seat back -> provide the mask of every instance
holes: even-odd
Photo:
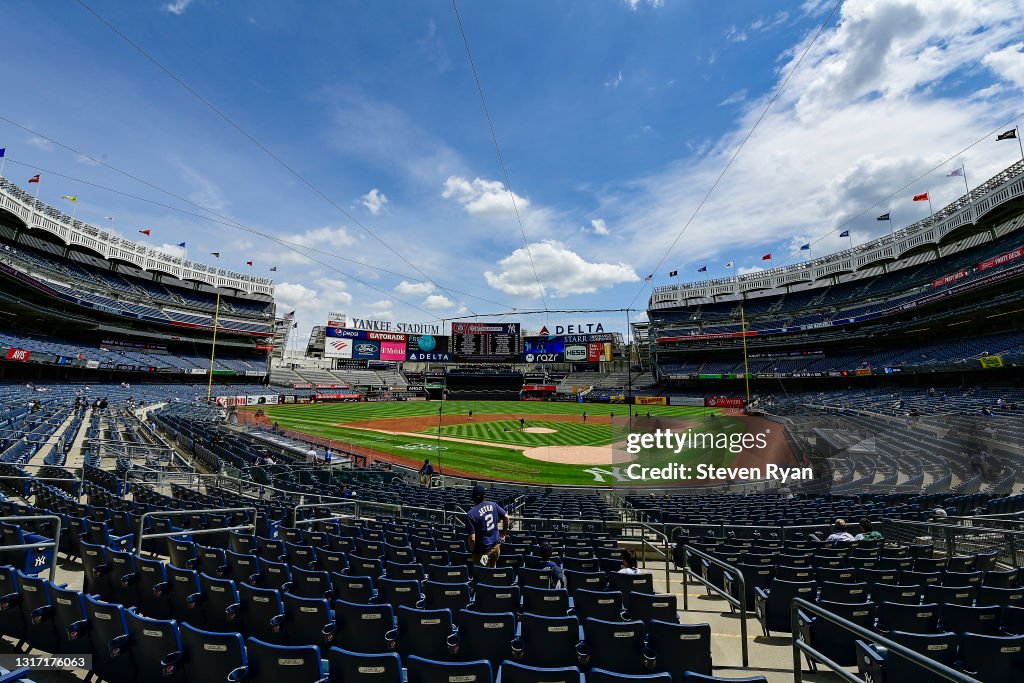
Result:
[[[575,647],[580,639],[579,621],[575,616],[547,617],[529,614],[522,614],[521,633],[523,649],[523,663],[533,666],[546,667],[562,667],[575,666],[577,662]]]
[[[403,683],[401,662],[397,653],[385,653],[365,654],[337,647],[333,647],[328,650],[327,655],[332,682],[337,681],[347,683],[354,681],[373,683]]]
[[[582,620],[593,618],[608,621],[613,621],[621,618],[622,608],[622,594],[618,591],[595,591],[580,589],[575,592],[573,599],[573,606],[576,616]]]
[[[505,586],[482,584],[476,584],[473,591],[474,599],[471,607],[476,611],[487,613],[520,612],[520,590],[518,586]]]
[[[576,666],[563,667],[557,668],[535,667],[507,660],[500,665],[500,678],[502,683],[583,683],[583,675]]]
[[[419,582],[415,580],[399,580],[387,578],[382,578],[377,582],[378,594],[377,601],[389,604],[397,610],[400,606],[416,607],[421,597]]]
[[[284,609],[284,629],[289,645],[305,645],[312,644],[325,649],[333,645],[336,627],[329,601],[323,598],[306,598],[285,593],[282,597]]]
[[[569,599],[568,592],[564,589],[526,587],[522,589],[522,611],[545,616],[566,616],[569,606]]]
[[[516,633],[516,617],[513,613],[495,614],[486,614],[464,609],[457,614],[460,640],[460,652],[474,659],[488,660],[495,669],[506,659],[512,658],[511,645]]]
[[[424,609],[449,609],[454,614],[467,607],[470,601],[470,587],[468,583],[442,583],[427,580],[421,585],[424,596]]]
[[[283,631],[284,615],[283,605],[280,594],[277,590],[252,586],[246,583],[242,583],[237,586],[240,600],[239,619],[243,632],[250,637],[269,643],[284,644],[285,640],[285,635]]]
[[[590,667],[625,674],[643,674],[643,651],[646,628],[644,622],[637,620],[627,622],[598,620],[590,618],[583,623],[586,644],[590,647]]]
[[[247,665],[246,650],[242,636],[238,633],[219,633],[198,629],[186,623],[179,626],[182,645],[182,665],[187,681],[227,681],[229,673]]]
[[[330,577],[333,597],[347,602],[367,604],[372,600],[374,592],[374,580],[367,576],[351,576],[343,574],[332,573]]]
[[[251,637],[246,640],[246,647],[249,670],[245,680],[249,683],[279,683],[283,681],[292,681],[296,683],[315,683],[322,680],[320,651],[315,645],[287,646],[269,643]]]
[[[394,612],[389,604],[365,604],[353,603],[341,600],[334,600],[335,620],[337,625],[336,642],[345,645],[345,649],[360,653],[376,653],[386,651],[387,643],[386,634],[394,628]]]
[[[130,654],[140,680],[149,680],[184,681],[184,671],[179,667],[182,650],[182,644],[177,623],[172,620],[154,620],[136,614],[131,611],[126,611],[127,625],[130,638]]]
[[[448,657],[448,637],[453,633],[451,612],[447,609],[431,610],[420,610],[402,606],[396,610],[396,614],[399,637],[397,645],[398,653],[404,658],[410,655],[415,655],[429,659],[444,659]]]
[[[93,654],[93,670],[102,678],[111,683],[128,683],[136,679],[134,665],[126,647],[128,639],[127,623],[124,608],[119,605],[104,602],[88,594],[85,598],[88,627],[88,635]]]
[[[199,578],[204,620],[207,629],[217,632],[225,632],[237,630],[238,624],[239,596],[235,582],[229,579],[218,578],[201,573]]]
[[[938,605],[932,603],[920,604],[907,604],[886,602],[879,605],[878,618],[879,629],[890,631],[894,630],[915,633],[936,633],[939,615]]]
[[[999,631],[1001,626],[1001,616],[1004,608],[997,605],[979,607],[955,604],[942,604],[940,612],[940,625],[942,630],[959,634],[969,632],[995,636]]]
[[[648,625],[648,641],[655,654],[655,671],[666,672],[676,675],[685,670],[710,675],[712,668],[711,633],[710,625],[706,623],[694,624],[681,624],[653,620]]]
[[[50,584],[49,589],[53,607],[52,614],[54,628],[57,639],[56,654],[87,654],[91,652],[91,645],[86,632],[78,633],[72,626],[87,620],[84,596],[81,592]]]

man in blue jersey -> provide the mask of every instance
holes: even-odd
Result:
[[[505,540],[511,521],[508,513],[497,503],[485,499],[485,488],[478,483],[473,489],[472,498],[474,505],[467,513],[467,521],[468,545],[473,563],[488,567],[496,567],[500,551],[500,544]],[[502,526],[499,532],[499,520]]]

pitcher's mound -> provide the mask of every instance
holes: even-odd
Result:
[[[527,433],[540,434],[544,434],[557,433],[558,430],[550,428],[544,427],[527,427],[523,430]]]
[[[525,457],[536,460],[564,464],[591,465],[605,465],[618,464],[634,460],[636,456],[627,453],[623,450],[618,450],[608,446],[548,446],[525,449],[522,453]]]

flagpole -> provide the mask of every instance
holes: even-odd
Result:
[[[217,338],[217,330],[219,323],[219,309],[221,298],[219,287],[218,289],[216,299],[215,315],[209,369],[208,383],[207,400],[211,400],[212,390],[212,381],[214,366],[216,338]]]
[[[1017,138],[1019,146],[1021,152],[1022,160],[1024,160],[1024,144],[1022,142],[1019,130],[1019,126],[1015,126],[1015,130],[1016,134],[1015,137]]]
[[[973,198],[971,195],[968,183],[966,176],[965,164],[961,164],[961,173],[963,177],[965,185],[965,191],[969,200],[969,204],[971,211],[972,224],[976,223],[976,212],[973,203]]]
[[[891,215],[891,211],[890,210],[889,214],[890,232],[891,235],[894,234],[894,222]]]

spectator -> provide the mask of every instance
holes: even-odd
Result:
[[[845,520],[840,518],[835,521],[833,533],[825,539],[826,543],[834,544],[853,541],[855,537],[847,531],[847,526]],[[820,543],[821,539],[815,534],[810,534],[810,538],[815,541]]]
[[[636,557],[633,551],[623,548],[620,553],[620,557],[622,561],[622,566],[616,573],[636,575],[643,573],[638,567]]]
[[[484,487],[478,484],[473,487],[472,498],[474,505],[467,513],[467,523],[468,545],[473,563],[488,567],[496,567],[500,552],[500,547],[507,535],[511,520],[509,514],[496,502],[486,500]],[[499,532],[499,519],[502,524]]]
[[[860,541],[879,541],[883,540],[882,534],[879,532],[874,530],[872,524],[868,518],[862,518],[859,522],[860,533],[855,536],[853,540]]]
[[[556,562],[551,559],[552,555],[552,549],[549,544],[545,543],[539,547],[538,554],[543,564],[542,569],[546,569],[551,571],[551,575],[550,588],[559,588],[564,587],[564,574],[561,566]]]
[[[314,464],[317,458],[317,453],[315,448],[310,447],[306,454],[306,464],[310,465]]]
[[[429,486],[433,471],[433,467],[428,458],[425,460],[419,472],[420,476],[420,482],[422,486]]]

